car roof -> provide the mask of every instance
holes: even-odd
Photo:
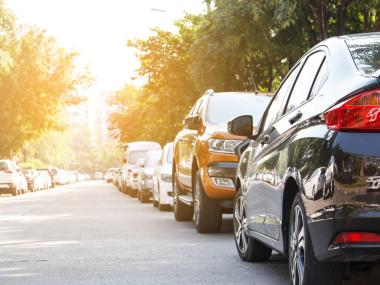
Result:
[[[380,37],[380,32],[374,32],[370,33],[362,33],[350,34],[346,35],[338,36],[336,38],[345,40],[350,39],[368,38],[373,37]]]
[[[218,92],[208,91],[203,95],[210,96],[232,96],[240,95],[242,96],[246,95],[247,96],[256,96],[269,97],[273,95],[272,93],[265,93],[257,92],[259,93],[254,92],[242,91],[238,91],[222,92]]]

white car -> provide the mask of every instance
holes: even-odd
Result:
[[[173,205],[172,179],[172,174],[173,152],[173,143],[169,143],[165,145],[164,149],[160,163],[156,169],[154,177],[153,200],[153,205],[159,208],[160,212],[166,209],[170,209]]]
[[[117,169],[115,168],[109,168],[105,176],[105,179],[107,183],[115,182],[114,181],[114,180],[116,176]]]
[[[14,196],[21,194],[22,190],[22,184],[20,172],[21,172],[19,168],[15,165],[15,163],[9,160],[0,160],[0,193],[8,193],[13,195]]]
[[[156,151],[148,151],[145,159],[144,166],[140,172],[139,171],[139,176],[138,180],[139,184],[138,191],[138,199],[143,203],[149,202],[149,200],[152,196],[153,188],[153,178],[156,167],[158,166],[162,155],[162,150]]]
[[[98,171],[99,172],[95,172],[94,178],[96,179],[94,180],[103,180],[104,178],[103,173]]]
[[[38,175],[42,178],[43,188],[44,189],[46,190],[51,188],[52,186],[52,180],[50,175],[48,171],[46,170],[38,170]]]
[[[135,171],[132,171],[137,168],[136,163],[139,159],[145,159],[146,155],[148,151],[157,151],[162,149],[159,143],[150,141],[139,141],[128,143],[124,145],[124,155],[122,169],[122,191],[133,196],[137,195],[138,188],[135,187],[135,177],[133,177]]]

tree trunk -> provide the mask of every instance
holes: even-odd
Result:
[[[380,32],[380,10],[377,10],[376,15],[377,18],[376,21],[374,29],[375,32]]]
[[[346,8],[342,2],[337,8],[337,35],[343,35],[345,32],[345,25],[346,11],[347,13]]]
[[[327,38],[328,36],[327,30],[328,22],[328,17],[327,13],[326,4],[325,0],[320,0],[320,9],[319,7],[320,13],[320,27],[321,39],[323,40]]]
[[[369,32],[370,28],[370,23],[371,13],[370,9],[366,9],[363,11],[364,17],[364,32]]]

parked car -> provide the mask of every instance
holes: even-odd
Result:
[[[116,174],[117,169],[115,168],[109,168],[105,176],[105,179],[107,183],[111,183],[114,182],[114,181]]]
[[[20,185],[21,193],[24,194],[28,192],[29,192],[28,182],[27,179],[21,169],[18,169],[18,173],[20,177]]]
[[[169,143],[165,145],[159,165],[157,166],[154,174],[153,179],[154,184],[152,197],[153,201],[153,206],[158,207],[161,212],[166,209],[170,209],[173,205],[172,185],[173,151],[173,143]]]
[[[346,262],[376,261],[380,259],[380,196],[375,192],[367,192],[369,174],[364,165],[373,163],[380,167],[380,85],[379,81],[380,59],[380,33],[343,36],[327,39],[308,51],[292,68],[277,91],[258,126],[253,129],[253,119],[249,116],[238,117],[229,123],[229,130],[232,134],[248,136],[252,141],[241,157],[236,180],[237,193],[235,198],[233,227],[237,251],[244,261],[266,261],[271,255],[272,249],[288,256],[292,284],[340,284]],[[279,179],[269,180],[257,179],[257,173],[272,172]]]
[[[146,153],[149,151],[161,150],[160,144],[156,142],[146,141],[139,141],[135,142],[128,143],[124,145],[124,155],[122,169],[122,191],[132,196],[136,196],[138,189],[137,178],[131,174],[136,172],[132,171],[137,168],[136,163],[140,158],[145,159]]]
[[[48,188],[52,188],[55,187],[58,183],[59,178],[58,175],[58,169],[54,167],[50,167],[46,168],[37,169],[40,171],[45,171],[49,174],[51,183],[51,186]]]
[[[36,172],[34,169],[23,169],[22,171],[26,179],[28,187],[28,189],[30,192],[34,192],[37,191],[35,183],[37,173]]]
[[[20,170],[13,161],[7,160],[0,160],[0,194],[11,194],[14,196],[18,195],[22,193],[21,185],[21,181]]]
[[[49,178],[46,178],[46,173],[42,173],[39,171],[35,171],[34,184],[34,186],[37,191],[46,189],[46,180]]]
[[[145,158],[144,165],[142,169],[139,173],[138,182],[139,182],[138,193],[138,199],[143,203],[147,203],[152,196],[153,186],[153,178],[155,170],[158,165],[162,155],[162,150],[156,151],[148,151]]]
[[[235,191],[234,179],[238,161],[233,149],[247,138],[243,136],[232,135],[227,132],[227,122],[238,115],[252,115],[258,122],[271,98],[262,94],[236,92],[216,93],[208,91],[198,100],[184,121],[184,128],[177,135],[174,142],[173,187],[173,200],[174,216],[177,221],[191,220],[194,215],[194,221],[197,231],[202,233],[219,231],[223,213],[231,213]]]
[[[141,158],[136,161],[136,167],[132,169],[131,170],[130,174],[131,178],[131,187],[133,190],[136,189],[136,196],[139,188],[139,179],[141,171],[144,169],[145,163],[145,158]]]
[[[38,173],[41,178],[43,187],[44,191],[45,190],[52,188],[53,184],[52,183],[52,179],[50,174],[48,170],[38,170]]]
[[[95,180],[103,180],[104,178],[104,176],[102,172],[98,171],[96,172],[95,172],[94,176]]]

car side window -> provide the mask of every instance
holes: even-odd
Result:
[[[324,51],[319,51],[312,54],[308,57],[304,63],[300,73],[293,88],[289,99],[287,105],[285,112],[288,112],[296,108],[309,99],[309,95],[317,74],[326,57]]]
[[[287,98],[293,84],[298,74],[301,65],[297,65],[291,72],[287,77],[278,90],[267,112],[265,119],[263,130],[265,130],[276,121],[277,117],[278,118],[281,111],[281,107],[283,106],[284,99]]]
[[[203,100],[201,99],[199,99],[194,106],[190,114],[192,116],[194,116],[198,114]]]
[[[326,57],[323,61],[318,74],[316,78],[311,91],[308,99],[314,97],[319,91],[320,90],[327,79],[328,77],[328,73],[327,62]]]

